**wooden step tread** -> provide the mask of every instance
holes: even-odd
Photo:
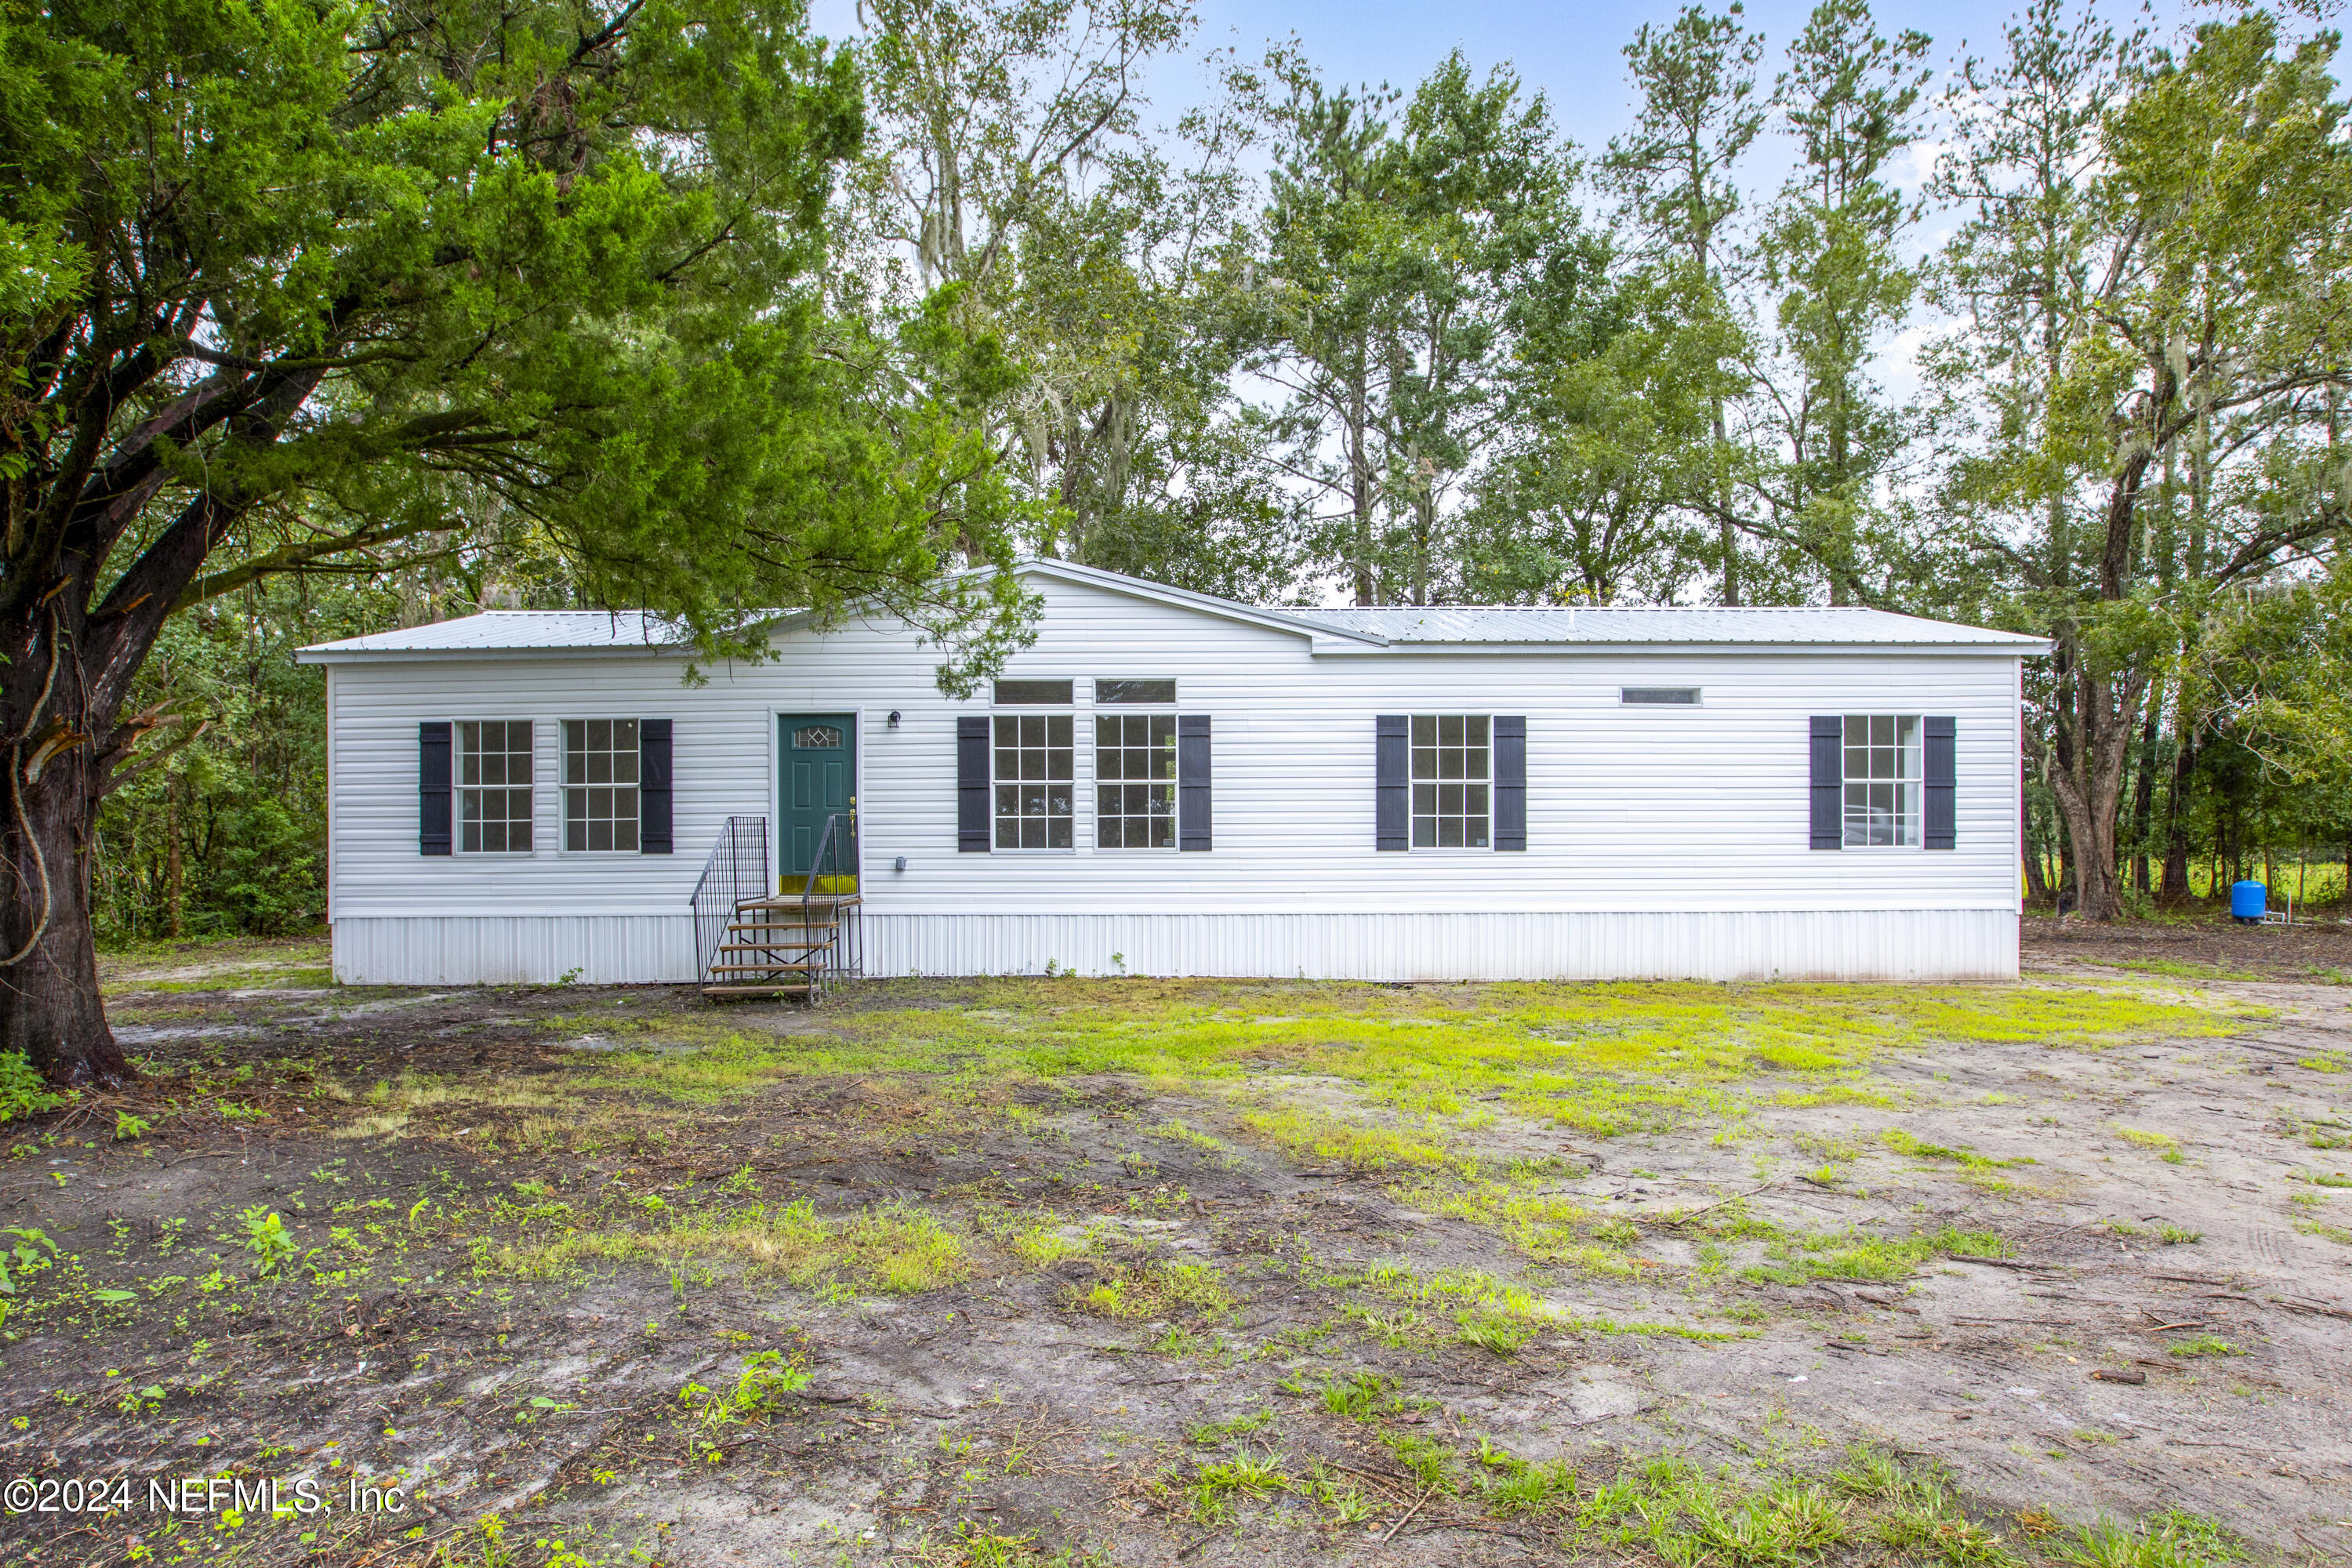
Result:
[[[727,928],[729,931],[830,931],[839,929],[837,922],[830,921],[736,922]]]
[[[721,952],[806,950],[834,945],[835,938],[826,936],[814,939],[806,938],[735,941],[721,943],[716,951]]]
[[[712,974],[731,973],[771,973],[823,970],[829,966],[822,960],[807,960],[732,963],[712,963],[708,972]]]
[[[814,990],[813,985],[803,984],[780,984],[772,985],[719,984],[703,986],[701,994],[706,996],[771,996],[805,994]]]
[[[805,900],[800,894],[788,894],[767,898],[740,900],[735,906],[737,912],[767,910],[798,910],[805,907],[811,910],[828,909],[857,904],[862,901],[859,894],[810,894]]]

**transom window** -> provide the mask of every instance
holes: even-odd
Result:
[[[565,849],[572,851],[622,851],[633,853],[639,851],[639,723],[635,719],[563,721],[564,764]]]
[[[466,721],[457,723],[460,851],[466,853],[526,853],[532,848],[533,723],[530,721]]]
[[[1412,773],[1412,842],[1414,847],[1491,847],[1490,798],[1491,778],[1490,719],[1483,715],[1415,715],[1411,720]]]
[[[1917,716],[1850,715],[1843,718],[1843,846],[1847,847],[1920,846],[1923,771],[1921,721]]]
[[[1176,847],[1175,797],[1177,769],[1175,715],[1135,713],[1096,717],[1096,762],[1098,848],[1171,849]]]
[[[1098,705],[1114,704],[1172,705],[1177,701],[1177,683],[1174,679],[1097,678],[1095,682],[1095,700]]]
[[[1066,714],[996,715],[993,720],[994,796],[994,847],[1000,849],[1066,849],[1074,847],[1074,717]]]
[[[992,692],[994,703],[999,706],[1067,706],[1073,704],[1075,682],[1070,679],[998,679],[993,682]]]

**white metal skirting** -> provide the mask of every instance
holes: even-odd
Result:
[[[548,984],[569,978],[583,984],[687,983],[696,978],[692,919],[687,915],[341,917],[331,926],[335,978],[344,984]]]
[[[1049,966],[1090,974],[1264,976],[1392,981],[1604,979],[1801,980],[2010,980],[2018,974],[2018,920],[2011,910],[1916,910],[1273,914],[865,914],[866,973],[877,975],[1042,974]],[[683,916],[560,916],[350,917],[334,924],[335,974],[345,984],[428,984],[586,983],[684,983],[694,978],[691,923]]]
[[[2008,910],[1899,910],[1292,914],[866,915],[866,970],[869,974],[1040,974],[1049,964],[1090,974],[1266,976],[1391,981],[1606,979],[1800,980],[2007,980],[2018,973],[2018,918]]]

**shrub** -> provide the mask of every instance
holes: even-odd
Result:
[[[50,1090],[39,1073],[21,1052],[0,1053],[0,1124],[26,1116],[52,1110],[63,1103],[61,1097]]]

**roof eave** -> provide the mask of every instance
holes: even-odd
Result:
[[[305,665],[368,664],[480,658],[570,658],[586,656],[636,656],[689,658],[696,654],[691,645],[601,644],[528,647],[465,646],[397,648],[345,648],[331,644],[310,646],[294,651],[295,663]]]
[[[1400,641],[1371,647],[1317,642],[1315,654],[1508,654],[1532,656],[1576,654],[1652,654],[1740,652],[1825,654],[1871,652],[1915,655],[1966,655],[2038,658],[2049,656],[2053,646],[2046,641],[1993,642],[1900,642],[1688,638],[1616,641]]]

